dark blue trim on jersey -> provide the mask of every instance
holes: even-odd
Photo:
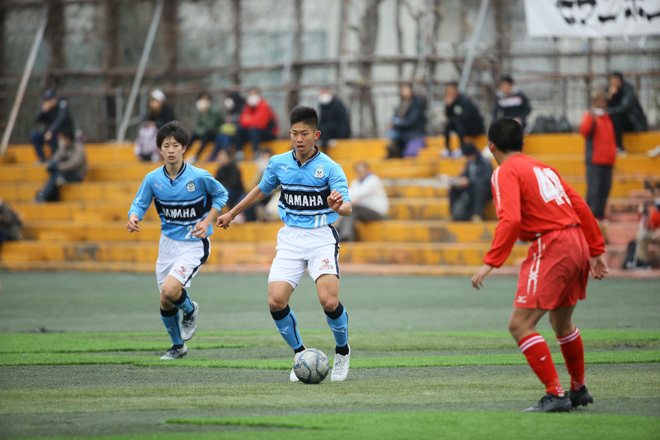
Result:
[[[154,204],[157,211],[162,220],[168,223],[183,225],[193,224],[202,219],[210,210],[212,206],[212,199],[203,194],[194,200],[184,201],[164,201],[154,197]],[[191,210],[195,210],[195,215],[190,215]]]
[[[184,161],[181,168],[177,174],[174,179],[171,179],[167,171],[166,166],[167,165],[163,165],[162,169],[165,176],[168,179],[172,182],[182,175],[185,170],[188,164]]]
[[[296,154],[296,150],[294,148],[292,151],[293,160],[297,163],[299,167],[301,167],[305,164],[310,162],[319,156],[320,154],[318,147],[314,146],[316,153],[309,159],[303,164],[299,161]]]
[[[203,255],[201,259],[200,260],[200,264],[194,268],[190,276],[186,280],[183,284],[187,284],[192,278],[196,272],[200,269],[203,264],[205,264],[208,259],[210,252],[209,253],[210,247],[210,243],[208,237],[200,240],[203,246]]]
[[[340,270],[338,260],[338,256],[340,247],[339,240],[339,236],[337,231],[334,226],[330,225],[327,226],[331,229],[331,230],[335,239],[335,260],[336,274],[339,279],[340,277]]]

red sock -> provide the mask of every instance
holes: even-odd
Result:
[[[571,389],[578,391],[582,386],[586,385],[584,377],[585,371],[583,343],[578,328],[576,328],[573,332],[565,336],[557,337],[568,371],[571,377]]]
[[[546,386],[546,393],[562,396],[564,392],[560,382],[553,362],[552,357],[546,342],[540,334],[535,333],[520,340],[518,344],[522,352],[525,356],[531,368],[538,377]]]

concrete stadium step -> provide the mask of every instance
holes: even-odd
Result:
[[[15,242],[5,242],[1,250],[0,259],[4,264],[35,261],[86,261],[109,262],[154,263],[157,258],[157,242],[132,242],[128,241],[120,242],[96,241],[90,242],[72,241],[45,241],[26,240]],[[439,264],[454,265],[479,265],[491,245],[486,243],[343,243],[340,252],[340,261],[345,263],[431,265]],[[214,243],[209,260],[209,264],[266,264],[271,262],[275,255],[275,238],[273,241],[248,243]],[[511,265],[525,257],[527,252],[527,245],[516,245],[506,265]]]
[[[369,160],[373,172],[384,179],[433,177],[438,174],[459,175],[465,166],[465,159],[428,158],[428,159],[415,158],[413,159]],[[133,181],[140,182],[147,173],[162,166],[158,164],[132,161],[90,164],[86,181]],[[660,174],[660,157],[650,158],[641,154],[633,154],[618,158],[614,170],[614,175],[637,175],[652,176]],[[0,183],[23,182],[45,182],[49,176],[43,164],[29,164],[21,163],[0,166]],[[579,155],[551,155],[541,154],[534,157],[557,169],[562,176],[585,176],[584,156]],[[250,188],[254,186],[257,172],[256,162],[243,161],[239,163],[244,186]],[[343,167],[349,181],[356,177],[353,168],[357,160],[346,159],[338,161]],[[217,163],[197,162],[195,166],[205,169],[215,176],[218,168]]]
[[[91,143],[85,145],[86,156],[89,163],[127,161],[133,161],[137,160],[133,152],[133,143]],[[31,144],[21,144],[19,145],[10,145],[4,157],[0,159],[0,164],[17,163],[38,163],[38,158]],[[46,152],[51,151],[46,146]]]
[[[75,222],[65,221],[32,220],[25,223],[23,233],[24,238],[30,240],[57,241],[67,241],[148,242],[157,243],[161,234],[160,221],[144,221],[140,223],[141,232],[131,233],[126,232],[126,221],[79,221]],[[235,243],[275,241],[279,230],[282,226],[281,222],[259,223],[253,222],[240,224],[234,223],[226,230],[219,230],[215,228],[212,237],[212,243],[222,243],[231,242]]]
[[[582,154],[584,150],[584,141],[580,134],[576,133],[560,134],[533,134],[525,136],[525,154]],[[356,139],[338,140],[336,146],[329,149],[330,156],[337,159],[348,159],[359,160],[384,158],[388,140],[383,138],[374,139]],[[128,142],[123,144],[109,143],[92,143],[86,144],[86,149],[90,163],[124,160],[136,160],[133,151],[133,143]],[[624,134],[623,143],[628,153],[644,153],[660,144],[660,131],[651,131],[637,134],[631,133]],[[4,157],[0,159],[0,163],[29,163],[38,161],[32,144],[12,144],[8,149]],[[429,154],[434,155],[444,148],[444,136],[436,136],[427,138],[427,149],[423,150],[423,155]],[[291,149],[290,139],[279,139],[263,143],[263,147],[269,148],[276,154],[282,153]],[[488,143],[485,135],[465,139],[471,141],[481,149]],[[454,148],[459,145],[457,138],[453,137],[450,142]],[[246,156],[252,157],[251,149],[247,145],[245,149]],[[207,147],[204,157],[210,155],[211,149]],[[190,151],[195,152],[198,147],[194,145]]]
[[[133,199],[140,185],[140,181],[120,182],[92,182],[72,183],[60,189],[61,201],[123,201],[129,204]],[[437,179],[407,179],[385,180],[386,189],[389,197],[423,198],[446,197],[448,191],[446,186]],[[30,182],[14,182],[10,183],[2,182],[0,186],[0,197],[8,202],[24,202],[33,200],[44,183]],[[633,175],[619,175],[614,177],[610,198],[627,198],[631,191],[644,191],[644,182],[649,176]],[[564,179],[584,197],[586,193],[586,183],[583,177],[568,176]],[[424,170],[420,167],[420,173],[425,174]],[[658,179],[657,175],[650,177]]]
[[[59,220],[76,221],[126,221],[131,200],[103,201],[71,201],[52,203],[38,203],[27,201],[13,203],[12,207],[23,214],[26,220],[42,220],[55,221]],[[449,203],[447,198],[443,195],[435,198],[391,198],[388,218],[395,220],[449,220]],[[145,215],[145,221],[159,221],[156,210],[151,207]],[[487,207],[486,218],[492,220],[497,219],[491,201]]]
[[[421,197],[417,198],[407,197],[390,198],[390,210],[387,218],[394,220],[450,220],[450,205],[447,196],[439,196],[437,197]],[[489,201],[486,205],[485,212],[485,219],[490,220],[497,220],[493,201]],[[410,192],[417,192],[423,190],[423,187],[409,187]]]
[[[525,135],[523,152],[531,155],[540,154],[584,154],[584,138],[578,133],[550,133],[546,134],[535,134]],[[623,135],[623,143],[627,153],[645,153],[660,144],[660,131],[650,131],[637,134],[633,133],[627,133]],[[441,154],[445,147],[444,137],[428,137],[427,142],[427,148],[421,151],[423,155],[432,155]],[[488,144],[486,135],[472,137],[466,137],[466,141],[474,143],[477,148],[482,149]],[[459,145],[457,137],[451,137],[450,142],[450,150],[455,149]]]
[[[366,242],[411,243],[415,242],[426,243],[491,243],[497,222],[476,222],[428,221],[415,221],[385,220],[376,222],[358,223],[356,227],[359,242]]]

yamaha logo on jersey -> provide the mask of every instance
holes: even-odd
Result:
[[[319,166],[315,171],[315,177],[318,179],[322,179],[324,176],[324,171],[322,166]]]
[[[196,189],[195,183],[192,181],[191,181],[187,183],[187,187],[186,187],[188,192],[194,192]]]

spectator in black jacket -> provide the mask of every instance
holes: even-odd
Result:
[[[607,91],[607,110],[613,123],[615,134],[617,147],[619,154],[624,153],[625,150],[622,144],[622,136],[624,132],[638,132],[647,130],[647,120],[643,110],[635,94],[633,86],[629,83],[623,80],[623,75],[619,72],[612,72],[609,77],[609,88]]]
[[[155,123],[157,130],[166,123],[176,119],[172,110],[165,102],[166,100],[166,96],[161,90],[155,89],[150,94],[148,105],[148,109],[147,120]]]
[[[214,161],[219,151],[223,149],[228,149],[230,145],[234,144],[240,116],[244,106],[245,106],[245,99],[237,92],[230,92],[223,101],[225,119],[215,138],[215,148],[209,159]]]
[[[485,132],[483,119],[475,103],[466,96],[458,92],[458,83],[452,82],[445,85],[445,112],[447,120],[445,128],[445,136],[447,152],[449,153],[450,132],[455,132],[459,139],[461,147],[464,143],[464,136],[476,136]],[[462,150],[456,149],[454,156],[460,156]]]
[[[449,183],[450,187],[450,209],[453,221],[482,221],[484,217],[484,211],[486,203],[492,198],[492,194],[490,182],[493,169],[490,160],[482,156],[474,144],[470,143],[466,143],[461,147],[467,160],[464,170],[460,177],[450,177],[442,174],[441,178]]]
[[[425,147],[426,125],[426,101],[423,97],[414,94],[412,82],[404,82],[400,88],[400,103],[396,110],[389,126],[390,129],[389,136],[391,140],[388,157],[401,157],[416,156],[419,150]]]
[[[525,129],[527,116],[531,113],[531,105],[526,95],[515,87],[515,83],[512,77],[508,75],[503,75],[500,80],[493,112],[493,121],[502,117],[511,118],[517,120]]]
[[[320,144],[324,152],[330,143],[331,146],[333,140],[340,139],[346,139],[351,137],[350,118],[346,107],[341,100],[334,96],[331,90],[327,87],[322,87],[318,98],[320,105],[318,130],[321,130]]]
[[[241,199],[244,192],[244,187],[242,181],[242,177],[241,172],[235,161],[231,157],[227,149],[223,149],[218,152],[217,161],[219,165],[215,178],[228,190],[228,198],[227,205],[229,209],[233,208]]]
[[[39,159],[42,163],[46,163],[46,158],[43,148],[44,143],[49,143],[51,147],[51,157],[53,156],[58,147],[58,133],[64,129],[73,131],[73,122],[69,112],[67,102],[59,98],[55,90],[49,89],[44,92],[43,101],[40,112],[36,119],[39,126],[38,130],[31,132],[31,140],[35,148],[36,153]]]

